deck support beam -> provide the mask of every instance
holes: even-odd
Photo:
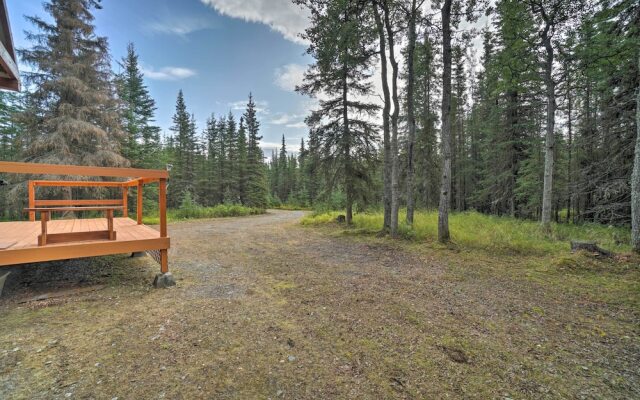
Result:
[[[40,213],[41,221],[41,234],[39,238],[39,246],[45,246],[47,243],[47,222],[49,219],[49,215],[50,213],[45,211],[41,211]]]
[[[29,208],[34,208],[35,206],[35,183],[32,181],[28,181],[28,204]],[[29,220],[31,221],[35,221],[36,216],[36,212],[29,212]]]
[[[167,229],[166,206],[166,179],[160,179],[159,184],[159,204],[160,226],[160,237],[165,239],[168,235]],[[168,264],[168,253],[167,249],[163,249],[160,251],[161,265],[161,272],[164,274],[169,271]]]
[[[137,205],[136,203],[137,210],[136,208],[137,214],[137,224],[141,226],[143,219],[143,183],[139,180],[137,187]]]
[[[122,195],[123,217],[126,218],[128,217],[128,187],[124,186],[122,188]]]

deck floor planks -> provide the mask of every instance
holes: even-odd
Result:
[[[37,237],[41,231],[41,224],[38,222],[29,222],[25,224],[18,222],[14,222],[15,225],[6,231],[8,235],[4,235],[4,241],[10,241],[13,236],[15,238],[16,244],[10,248],[21,248],[37,246]]]
[[[41,247],[37,245],[37,238],[41,233],[41,221],[0,222],[0,243],[13,244],[9,247],[0,250],[0,267],[13,264],[19,264],[82,257],[86,257],[164,249],[170,246],[169,238],[160,238],[160,232],[146,225],[138,225],[136,221],[129,218],[114,218],[114,228],[117,233],[117,238],[113,241],[105,240],[81,241],[49,244]],[[48,233],[54,233],[75,232],[105,230],[107,226],[106,218],[98,218],[94,219],[58,220],[48,221]]]
[[[15,242],[9,249],[37,247],[37,238],[41,231],[41,221],[21,221],[17,222],[4,222],[0,223],[0,242]],[[116,241],[125,241],[154,239],[159,237],[159,233],[146,225],[139,225],[134,221],[128,218],[114,218],[114,228],[117,233],[117,237]],[[54,233],[75,232],[105,230],[107,229],[107,222],[105,218],[97,218],[93,219],[76,219],[54,220],[48,222],[48,233]]]

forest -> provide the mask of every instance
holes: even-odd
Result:
[[[25,74],[22,94],[3,93],[0,111],[0,159],[73,164],[171,169],[168,205],[174,208],[234,204],[257,208],[288,207],[322,210],[345,209],[347,225],[355,212],[380,210],[384,216],[383,230],[396,237],[399,225],[411,226],[416,210],[439,209],[439,239],[448,241],[448,213],[468,211],[540,221],[544,227],[552,222],[572,224],[594,223],[627,227],[639,218],[640,167],[637,163],[639,82],[638,62],[640,6],[633,0],[434,1],[293,0],[311,14],[310,25],[302,35],[314,60],[297,92],[315,99],[317,107],[305,119],[310,131],[296,152],[288,151],[284,135],[280,150],[264,155],[254,97],[249,94],[245,113],[237,121],[233,114],[209,116],[206,126],[197,126],[180,90],[170,131],[164,133],[154,124],[156,105],[147,88],[134,45],[129,44],[126,57],[111,64],[107,37],[96,36],[92,10],[101,8],[100,2],[88,0],[69,2],[53,0],[45,6],[55,23],[31,16],[30,47],[20,50],[20,58],[33,69]],[[0,212],[2,218],[17,217],[25,197],[18,184],[0,192]],[[636,245],[640,248],[640,228],[634,229]]]
[[[28,16],[18,50],[22,89],[0,95],[0,178],[0,399],[256,399],[639,399],[640,395],[640,4],[637,0],[203,0],[45,0],[41,8],[23,0],[0,0],[0,62],[9,9],[41,14]],[[295,84],[283,89],[273,78],[289,62],[296,66]],[[189,78],[158,80],[169,65],[192,68]],[[142,25],[165,21],[173,30],[151,33]],[[294,126],[272,122],[286,114]]]

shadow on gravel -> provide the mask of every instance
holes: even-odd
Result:
[[[20,302],[46,294],[54,294],[58,292],[67,292],[71,294],[75,290],[98,285],[113,286],[129,286],[150,285],[157,267],[154,261],[148,257],[135,258],[125,255],[86,258],[52,262],[27,264],[3,268],[0,272],[4,273],[9,272],[0,300],[0,304]]]

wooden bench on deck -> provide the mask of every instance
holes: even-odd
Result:
[[[114,229],[114,211],[119,210],[123,210],[123,207],[111,206],[88,206],[83,207],[61,207],[39,208],[25,208],[24,212],[39,212],[41,217],[41,233],[38,237],[38,246],[44,246],[48,244],[80,241],[103,240],[116,240],[116,232]],[[69,232],[53,234],[48,234],[47,224],[50,219],[53,212],[81,212],[83,211],[105,211],[107,222],[107,230],[91,231]]]

